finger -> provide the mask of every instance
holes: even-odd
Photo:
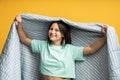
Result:
[[[19,22],[15,21],[15,24],[18,25],[18,23]]]
[[[101,30],[103,32],[105,29],[104,25]]]
[[[107,25],[103,25],[104,28],[107,28],[109,26]]]

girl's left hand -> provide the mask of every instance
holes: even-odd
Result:
[[[107,30],[108,26],[106,25],[104,25],[101,30],[104,36],[106,36],[107,32]]]

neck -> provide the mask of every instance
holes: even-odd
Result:
[[[52,42],[53,45],[60,46],[62,44],[59,42]]]

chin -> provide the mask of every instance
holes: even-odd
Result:
[[[50,39],[51,41],[55,41],[55,39],[51,38]]]

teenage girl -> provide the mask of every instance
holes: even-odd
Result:
[[[18,32],[20,38],[23,43],[27,45],[31,46],[32,51],[36,53],[40,53],[41,57],[41,64],[40,69],[42,74],[44,78],[44,80],[70,80],[71,78],[75,78],[75,60],[85,60],[85,56],[90,54],[94,54],[97,51],[105,44],[106,40],[106,36],[107,26],[103,26],[101,32],[102,30],[103,36],[99,40],[88,46],[84,47],[80,47],[72,45],[71,42],[70,30],[69,26],[68,26],[64,23],[62,21],[58,21],[52,22],[50,26],[49,25],[48,36],[48,41],[43,41],[29,38],[25,33],[22,27],[22,19],[20,15],[17,15],[15,21],[16,21],[16,25]]]

